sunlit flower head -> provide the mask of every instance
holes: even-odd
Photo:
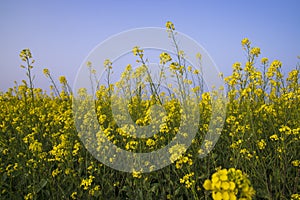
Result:
[[[173,23],[169,21],[167,21],[166,24],[166,28],[169,30],[175,30],[175,27]]]

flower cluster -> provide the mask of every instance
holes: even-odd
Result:
[[[218,169],[212,176],[211,180],[209,179],[205,180],[203,186],[205,190],[212,191],[212,198],[215,200],[233,200],[237,199],[242,200],[248,200],[252,199],[252,198],[255,193],[255,192],[247,176],[248,175],[243,174],[241,170],[237,170],[233,168],[229,168],[231,169]]]
[[[160,64],[165,64],[173,59],[171,57],[168,53],[164,52],[160,54]]]
[[[194,175],[194,172],[190,172],[192,173],[187,174],[184,176],[182,177],[184,178],[180,178],[180,183],[185,184],[186,189],[187,188],[191,188],[195,183],[195,180],[192,179]]]
[[[175,30],[175,27],[173,23],[169,21],[168,22],[167,20],[166,25],[167,30]]]

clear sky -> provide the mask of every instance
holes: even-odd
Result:
[[[230,75],[232,64],[237,61],[245,62],[245,57],[240,42],[244,37],[248,37],[253,45],[261,48],[262,57],[267,57],[271,60],[278,59],[282,61],[285,73],[295,67],[298,61],[297,57],[300,53],[300,1],[257,1],[199,1],[159,0],[147,1],[114,0],[98,1],[62,1],[58,0],[46,1],[29,1],[3,0],[0,3],[0,70],[0,91],[5,91],[14,85],[13,80],[20,82],[26,78],[24,69],[19,67],[20,63],[19,52],[25,48],[30,48],[36,61],[33,71],[36,76],[35,85],[46,89],[50,85],[48,79],[42,75],[43,68],[48,68],[56,78],[64,74],[72,85],[76,75],[77,70],[90,51],[98,44],[113,35],[129,29],[145,27],[164,27],[166,21],[172,21],[178,31],[186,34],[194,39],[206,49],[224,75]]]

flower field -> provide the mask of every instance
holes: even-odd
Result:
[[[100,83],[96,77],[96,71],[93,67],[93,63],[87,63],[94,92],[93,105],[96,111],[97,123],[91,119],[91,111],[85,108],[90,103],[87,89],[83,88],[78,91],[73,91],[65,77],[61,76],[57,85],[48,69],[44,69],[44,73],[51,83],[51,94],[34,86],[33,73],[34,60],[29,49],[22,50],[19,57],[26,63],[21,66],[26,72],[27,80],[0,94],[0,199],[162,199],[207,199],[226,200],[275,199],[282,200],[287,199],[300,200],[300,69],[299,65],[285,75],[282,71],[282,63],[277,60],[270,61],[265,57],[261,57],[260,47],[253,47],[249,39],[245,38],[240,42],[246,55],[245,63],[235,62],[232,67],[232,74],[227,77],[219,76],[224,80],[226,87],[216,89],[210,92],[206,90],[201,67],[197,68],[188,65],[183,51],[177,49],[175,58],[164,51],[159,56],[161,69],[157,78],[150,75],[145,53],[138,47],[134,47],[132,52],[140,66],[136,69],[127,64],[119,82],[112,82],[110,78],[116,66],[108,60],[104,62],[106,83]],[[170,163],[161,169],[156,168],[161,164],[143,164],[141,168],[125,172],[114,169],[97,160],[97,156],[109,163],[113,164],[117,162],[110,148],[106,147],[104,141],[108,140],[120,148],[133,153],[146,153],[156,151],[166,146],[175,139],[189,137],[188,127],[191,121],[196,129],[191,145],[183,142],[175,144],[168,149],[168,156],[160,159],[161,163]],[[211,124],[225,124],[218,132],[218,142],[212,147],[213,141],[205,138]],[[219,92],[226,94],[225,119],[212,118],[214,112],[222,110],[223,102],[219,100]],[[135,125],[119,124],[123,119],[124,98],[128,100],[126,109]],[[156,126],[156,132],[147,138],[148,131],[138,138],[138,128],[150,125]],[[168,21],[166,26],[170,39],[176,44],[175,26]],[[177,88],[169,84],[167,89],[163,89],[159,86],[167,81],[167,75],[176,79]],[[74,114],[74,104],[83,116]],[[152,110],[154,105],[159,105],[161,109]],[[128,166],[125,161],[119,168]],[[201,54],[197,56],[201,66]],[[94,133],[98,127],[103,131]],[[199,118],[195,117],[194,113],[200,113]],[[120,112],[113,111],[112,106]],[[92,153],[86,149],[94,149]]]

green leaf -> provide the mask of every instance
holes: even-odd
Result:
[[[140,200],[141,198],[141,200],[144,199],[143,197],[143,193],[142,190],[139,190],[138,195]]]
[[[44,179],[42,179],[38,185],[36,187],[36,191],[34,192],[38,193],[39,192],[47,185],[48,181]]]
[[[2,177],[2,182],[5,182],[7,178],[7,174],[5,172]]]
[[[154,183],[150,190],[150,191],[154,193],[157,192],[158,187],[159,189],[160,184],[158,183]]]
[[[175,190],[174,195],[174,196],[178,195],[180,193],[181,187],[179,187]]]

